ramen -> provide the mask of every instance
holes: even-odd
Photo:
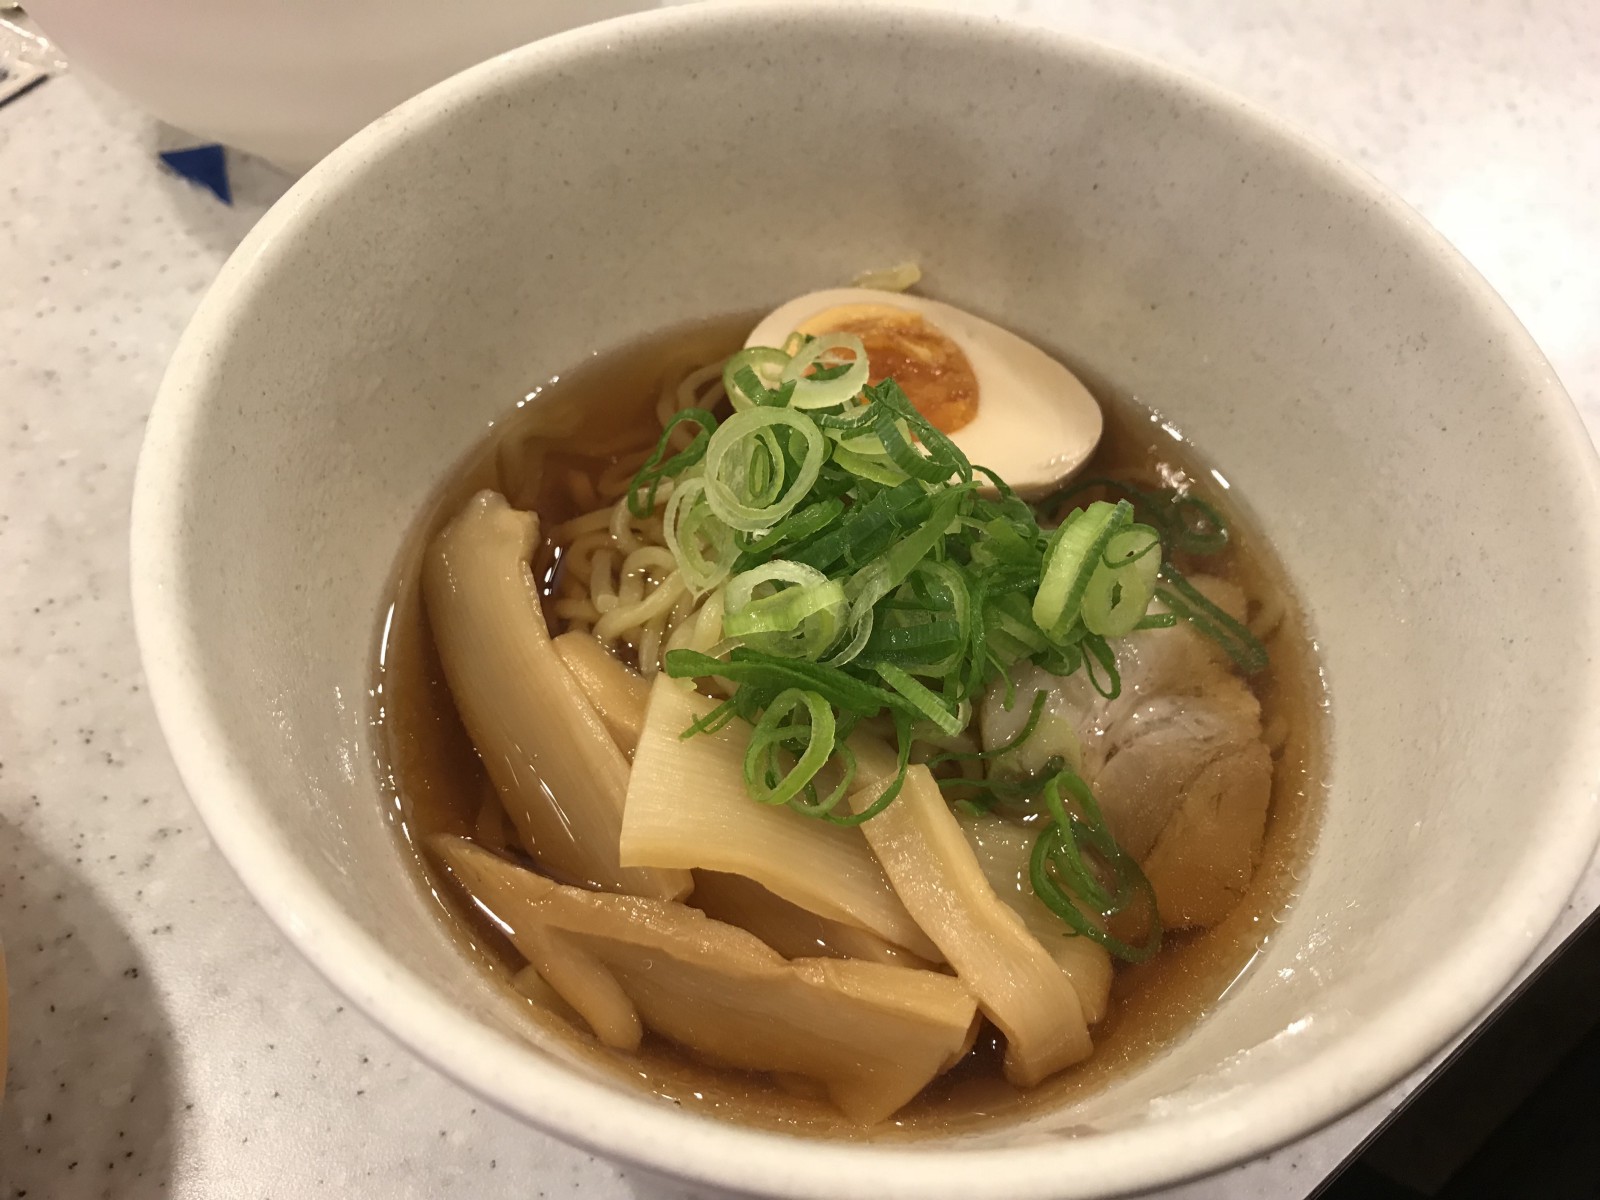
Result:
[[[827,296],[820,313],[747,347],[751,320],[673,331],[571,374],[512,413],[441,491],[402,558],[380,662],[387,763],[410,844],[473,956],[511,986],[541,1022],[664,1096],[759,1124],[840,1134],[928,1129],[1062,1099],[1159,1044],[1215,1000],[1269,934],[1314,827],[1321,690],[1310,641],[1282,571],[1221,484],[1154,415],[1006,356],[1012,343],[935,309]],[[1087,430],[1081,470],[1028,496],[963,446],[997,446],[995,415],[1074,386],[1091,398],[1067,432]]]

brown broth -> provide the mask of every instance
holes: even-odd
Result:
[[[1322,731],[1325,697],[1314,644],[1280,565],[1244,511],[1166,422],[1086,375],[1106,414],[1105,435],[1086,473],[1161,484],[1180,470],[1229,520],[1231,546],[1203,568],[1238,583],[1250,598],[1281,597],[1284,616],[1267,640],[1272,665],[1251,683],[1261,703],[1264,727],[1288,730],[1275,759],[1273,793],[1261,862],[1244,897],[1228,919],[1206,931],[1169,936],[1158,956],[1143,965],[1118,967],[1108,1017],[1094,1029],[1093,1057],[1027,1092],[1010,1086],[999,1072],[999,1048],[992,1036],[887,1123],[864,1131],[821,1101],[765,1076],[709,1067],[653,1035],[634,1055],[611,1053],[586,1032],[524,999],[533,1018],[601,1069],[642,1086],[668,1102],[749,1125],[817,1136],[888,1140],[957,1132],[982,1121],[1015,1120],[1087,1095],[1156,1054],[1210,1011],[1265,947],[1289,902],[1314,840],[1322,791]],[[506,984],[523,964],[515,950],[458,892],[419,847],[433,833],[473,835],[492,788],[454,707],[426,625],[417,576],[422,547],[473,492],[512,481],[530,436],[549,444],[542,484],[508,498],[540,513],[545,529],[578,511],[564,481],[567,468],[592,473],[656,439],[656,383],[675,364],[710,361],[736,349],[754,319],[742,316],[665,332],[590,363],[528,395],[541,403],[516,408],[456,470],[419,520],[402,554],[379,638],[374,696],[391,814],[421,886],[436,902],[436,913],[473,965]],[[584,415],[581,434],[539,439],[553,409]]]

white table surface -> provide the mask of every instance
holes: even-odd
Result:
[[[287,181],[260,164],[235,161],[233,210],[157,168],[155,123],[86,78],[67,73],[0,111],[0,776],[0,920],[13,986],[10,1090],[0,1114],[0,1198],[17,1197],[581,1197],[585,1200],[666,1200],[695,1193],[624,1171],[518,1125],[419,1064],[342,1001],[270,927],[213,849],[181,789],[145,696],[129,616],[125,517],[145,415],[178,335],[223,259]],[[1600,7],[1558,0],[1275,0],[1022,0],[995,7],[1157,55],[1238,90],[1304,126],[1397,190],[1461,248],[1533,331],[1595,432],[1600,418]],[[1188,1200],[1308,1195],[1420,1082],[1421,1073],[1331,1127],[1263,1159],[1163,1195]],[[1544,951],[1600,904],[1600,867],[1592,868]]]

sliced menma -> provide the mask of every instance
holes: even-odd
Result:
[[[562,876],[609,890],[670,899],[687,894],[693,883],[687,872],[630,869],[619,863],[617,848],[628,775],[627,760],[551,642],[528,561],[540,532],[536,514],[512,509],[500,494],[484,490],[473,497],[427,547],[421,577],[428,620],[455,705],[523,845],[536,861]]]
[[[865,1125],[888,1117],[964,1054],[976,1023],[976,1002],[958,979],[940,973],[870,962],[815,958],[787,961],[755,936],[679,903],[601,893],[560,885],[457,838],[439,836],[429,845],[478,904],[490,912],[542,975],[551,937],[556,938],[559,970],[545,980],[577,1013],[605,1015],[592,1029],[603,1040],[624,1050],[638,1044],[632,1014],[649,1030],[731,1067],[800,1074],[821,1082],[840,1111]]]
[[[1008,1041],[1003,1065],[1007,1079],[1019,1086],[1030,1086],[1088,1056],[1092,1048],[1082,1005],[1073,983],[988,882],[972,848],[927,766],[911,766],[898,798],[861,827],[903,903]],[[859,813],[876,801],[883,785],[876,781],[851,794],[850,803]]]
[[[785,805],[764,805],[752,799],[744,777],[744,758],[751,730],[737,719],[717,731],[684,738],[682,733],[714,708],[715,702],[662,675],[654,682],[625,800],[620,843],[620,862],[627,868],[695,868],[745,876],[807,912],[867,930],[932,962],[943,958],[897,897],[860,830],[799,814]]]
[[[619,748],[626,754],[632,754],[642,730],[648,699],[648,682],[616,657],[591,634],[580,631],[569,631],[553,639],[552,645],[587,697]]]

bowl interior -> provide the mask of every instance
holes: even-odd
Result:
[[[821,14],[764,8],[675,10],[577,33],[489,62],[386,117],[306,178],[240,249],[186,337],[153,418],[135,512],[136,601],[152,687],[185,779],[219,843],[270,912],[340,987],[423,1054],[502,1104],[607,1151],[723,1183],[832,1196],[1080,1194],[1160,1182],[1258,1151],[1332,1117],[1419,1062],[1490,999],[1548,926],[1595,840],[1598,497],[1591,451],[1549,369],[1493,295],[1406,209],[1266,119],[1199,85],[1097,48],[972,18],[863,8]],[[1252,970],[1182,1042],[1104,1093],[1064,1111],[904,1152],[806,1144],[722,1127],[630,1094],[529,1036],[505,1000],[463,965],[402,863],[376,778],[368,692],[378,606],[407,527],[455,459],[535,383],[637,335],[693,317],[750,309],[905,258],[923,264],[926,290],[1007,325],[1166,415],[1221,469],[1275,544],[1310,611],[1332,696],[1331,798],[1301,896]]]

